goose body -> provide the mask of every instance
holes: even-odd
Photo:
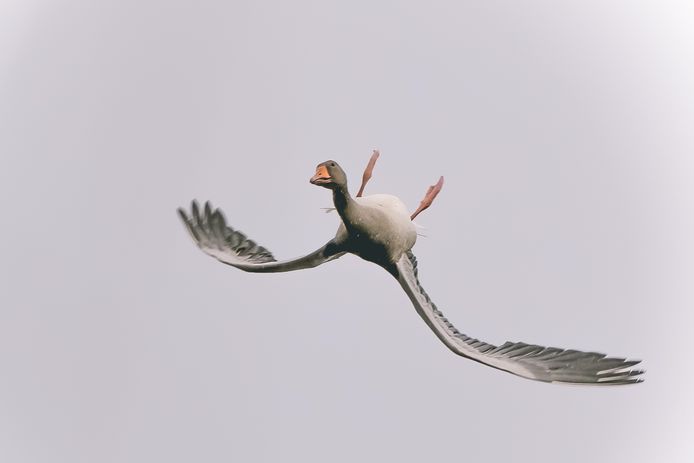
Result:
[[[402,255],[414,246],[417,236],[416,229],[410,218],[409,213],[404,203],[394,195],[382,194],[375,194],[367,196],[354,198],[356,211],[350,215],[347,225],[342,217],[335,238],[336,242],[349,242],[352,235],[354,243],[351,252],[367,260],[378,263],[385,262],[397,262]],[[383,249],[385,256],[381,255],[378,250]]]
[[[332,189],[334,206],[342,219],[334,238],[315,251],[297,259],[277,261],[269,250],[259,245],[228,225],[221,211],[206,203],[202,211],[194,200],[189,214],[181,208],[179,214],[194,241],[202,251],[224,263],[248,272],[282,272],[311,268],[338,258],[346,253],[351,253],[381,266],[396,278],[419,315],[439,339],[454,353],[488,366],[526,378],[546,382],[572,383],[602,385],[620,385],[640,382],[643,370],[631,369],[640,361],[608,356],[600,353],[548,347],[520,342],[507,342],[499,346],[487,343],[466,335],[453,326],[432,301],[420,283],[417,260],[411,250],[416,241],[416,231],[406,207],[397,197],[390,195],[375,195],[353,198],[348,193],[346,175],[335,161],[326,161],[318,166],[310,183]],[[428,206],[421,204],[415,214]],[[438,190],[443,183],[439,180]]]

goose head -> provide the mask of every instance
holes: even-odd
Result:
[[[336,162],[332,160],[328,160],[318,165],[314,176],[310,178],[310,183],[316,185],[331,189],[346,188],[347,182],[346,174]]]

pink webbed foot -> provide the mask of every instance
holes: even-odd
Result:
[[[411,220],[414,220],[415,217],[430,206],[435,198],[441,190],[444,182],[444,178],[442,175],[435,185],[429,186],[426,193],[419,206],[411,216]]]
[[[356,197],[362,197],[364,189],[366,185],[371,178],[373,169],[375,165],[376,161],[380,155],[379,150],[373,150],[373,153],[364,171],[361,185]]]

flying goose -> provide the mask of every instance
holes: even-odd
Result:
[[[312,253],[292,260],[277,261],[271,252],[228,225],[221,211],[206,202],[202,211],[196,201],[192,202],[190,216],[184,209],[178,208],[179,214],[194,241],[202,251],[224,263],[248,272],[285,272],[315,267],[350,253],[381,266],[398,280],[419,315],[440,340],[454,353],[478,362],[528,379],[547,382],[602,385],[621,385],[641,382],[642,370],[631,369],[641,361],[607,356],[599,353],[540,346],[521,342],[509,342],[496,346],[465,335],[453,326],[432,301],[419,282],[417,260],[411,250],[416,241],[417,233],[411,219],[428,206],[441,188],[443,179],[429,189],[416,213],[410,215],[404,204],[396,196],[379,194],[362,197],[363,190],[370,177],[378,153],[374,152],[365,172],[358,196],[353,198],[348,191],[346,174],[335,161],[329,160],[318,165],[310,183],[332,190],[334,205],[342,220],[334,238]]]

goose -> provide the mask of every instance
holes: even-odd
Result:
[[[418,262],[412,250],[418,236],[412,220],[417,214],[428,207],[441,189],[443,178],[429,188],[417,211],[410,215],[402,201],[395,196],[382,194],[362,196],[365,184],[369,180],[378,152],[374,153],[364,173],[359,194],[353,198],[348,191],[346,174],[336,161],[328,160],[318,165],[309,183],[332,190],[333,202],[341,220],[335,236],[317,250],[297,259],[278,261],[268,249],[259,245],[244,234],[228,225],[222,211],[213,207],[208,200],[202,209],[194,199],[189,213],[180,207],[178,212],[192,239],[203,252],[226,264],[247,272],[286,272],[316,267],[350,253],[382,267],[397,280],[419,315],[444,345],[457,355],[521,377],[542,382],[599,385],[623,385],[641,382],[644,371],[632,368],[641,361],[607,356],[601,353],[549,347],[521,342],[506,342],[498,346],[477,339],[462,333],[447,319],[430,298],[419,281]]]

